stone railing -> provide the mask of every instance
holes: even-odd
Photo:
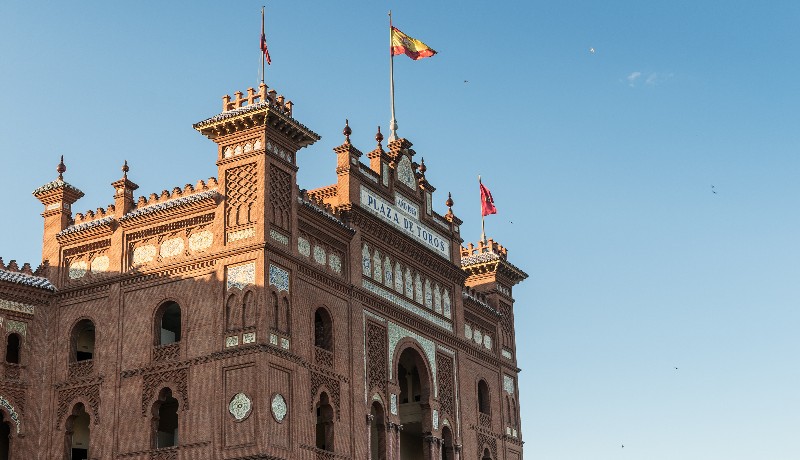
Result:
[[[90,360],[85,360],[69,363],[68,378],[73,379],[83,377],[90,375],[93,371],[93,360],[89,359]]]
[[[175,360],[179,359],[180,351],[180,342],[169,343],[171,344],[161,345],[157,345],[153,347],[153,361],[168,361]]]
[[[320,347],[314,346],[314,356],[315,364],[329,368],[333,368],[333,353]]]

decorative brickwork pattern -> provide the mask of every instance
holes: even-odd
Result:
[[[188,368],[178,368],[176,369],[169,369],[165,371],[145,374],[143,378],[142,401],[142,412],[143,416],[147,415],[150,403],[154,400],[156,395],[164,385],[177,385],[176,389],[172,387],[173,393],[178,392],[181,399],[181,410],[188,410],[188,396],[187,392],[188,384]]]
[[[291,192],[291,175],[287,173],[272,164],[270,168],[269,195],[269,199],[272,210],[273,219],[276,226],[288,231],[290,230]]]
[[[153,348],[153,361],[159,362],[164,361],[178,360],[180,353],[180,342],[175,342],[170,344],[155,346]]]
[[[478,450],[476,458],[482,458],[484,446],[488,446],[490,450],[493,459],[497,459],[497,443],[496,438],[488,434],[478,431],[477,434],[478,446]]]
[[[445,416],[455,417],[454,376],[455,378],[453,360],[451,357],[438,352],[436,356],[439,388],[439,399],[441,412]]]
[[[253,222],[255,217],[253,208],[257,195],[256,163],[249,163],[244,165],[226,170],[226,223],[228,227],[234,227],[247,224]]]
[[[373,322],[367,322],[367,376],[368,390],[371,392],[379,389],[381,395],[385,396],[387,392],[387,363],[388,347],[387,328]]]
[[[89,376],[93,371],[93,360],[84,360],[81,361],[69,363],[68,368],[68,379],[75,379]]]
[[[333,368],[333,353],[329,351],[319,347],[314,347],[315,364],[325,367],[329,368]]]
[[[0,385],[0,395],[4,397],[16,406],[16,409],[19,413],[24,414],[26,398],[26,388],[23,386],[10,385],[6,384],[4,385]]]
[[[58,401],[57,424],[57,428],[63,421],[64,417],[72,407],[74,400],[79,399],[88,402],[90,407],[86,408],[88,413],[90,411],[95,425],[99,425],[100,386],[102,382],[97,382],[77,386],[73,386],[59,389],[57,396]]]
[[[340,384],[338,380],[334,378],[315,371],[311,371],[311,394],[312,398],[316,398],[317,394],[322,387],[326,388],[329,394],[331,403],[335,406],[338,420],[340,417],[340,412],[341,408],[340,403]]]

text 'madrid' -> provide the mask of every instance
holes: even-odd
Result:
[[[360,190],[361,206],[399,229],[412,238],[423,243],[427,247],[446,259],[450,260],[450,242],[439,234],[419,222],[418,218],[419,212],[417,207],[401,196],[396,195],[394,204],[388,202],[366,187],[362,185]]]

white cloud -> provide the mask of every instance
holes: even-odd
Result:
[[[645,75],[645,74],[639,71],[633,71],[626,78],[629,87],[635,87],[641,84],[649,86],[656,86],[670,79],[674,76],[674,73],[651,72]]]
[[[636,82],[642,75],[642,73],[638,71],[635,71],[628,75],[627,78],[629,86],[634,87],[636,83]]]

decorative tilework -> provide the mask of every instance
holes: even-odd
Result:
[[[438,284],[435,284],[433,294],[434,292],[434,311],[441,314],[442,312],[442,301],[441,290]]]
[[[403,285],[403,271],[398,261],[395,265],[394,286],[396,291],[402,294],[404,286]]]
[[[465,322],[464,329],[464,334],[465,338],[470,339],[472,338],[472,329],[470,324],[466,324]]]
[[[5,323],[6,330],[9,332],[14,332],[18,333],[23,336],[26,336],[27,328],[27,323],[18,321],[10,320],[6,320]]]
[[[19,415],[15,409],[5,397],[0,396],[0,405],[7,410],[12,421],[15,422],[16,428],[16,433],[19,434],[20,432],[20,427],[21,421]]]
[[[315,245],[313,249],[313,253],[314,259],[315,262],[321,265],[325,265],[326,263],[326,253],[324,248],[320,246],[316,245]]]
[[[398,396],[395,394],[391,394],[390,397],[390,411],[392,415],[398,415]]]
[[[61,208],[61,202],[58,202],[56,203],[49,204],[46,208],[46,211],[48,211]]]
[[[380,252],[376,250],[373,257],[373,277],[378,283],[382,283],[382,258]]]
[[[485,348],[491,350],[492,348],[492,339],[490,335],[486,334],[483,338],[483,344]]]
[[[434,398],[438,398],[438,390],[435,353],[436,346],[434,342],[416,333],[394,323],[389,320],[388,325],[389,346],[388,347],[388,361],[391,363],[398,344],[400,340],[407,337],[416,340],[423,350],[427,358],[433,384],[434,392]],[[390,365],[389,374],[389,379],[392,379],[393,370]]]
[[[514,393],[514,378],[510,376],[504,374],[503,377],[503,388],[506,393],[513,395]]]
[[[477,329],[473,329],[473,339],[476,344],[481,344],[483,340],[483,335],[481,331]]]
[[[448,318],[451,318],[451,299],[450,295],[449,290],[445,289],[443,291],[443,296],[442,300],[443,304],[443,315]]]
[[[189,236],[188,241],[189,249],[194,252],[201,252],[211,247],[213,240],[214,234],[210,231],[206,230],[204,231],[196,232]]]
[[[289,348],[290,343],[288,338],[283,338],[282,336],[281,341],[281,348],[288,350]]]
[[[434,409],[432,413],[432,423],[434,431],[439,429],[439,415],[438,410]]]
[[[446,320],[437,316],[430,312],[412,303],[401,297],[366,279],[362,281],[364,288],[407,310],[449,331],[452,331],[452,324]]]
[[[393,286],[393,271],[391,262],[389,258],[385,257],[383,266],[384,268],[384,279],[386,286],[392,288]]]
[[[429,309],[433,309],[433,297],[431,289],[431,284],[429,279],[425,279],[424,286],[424,288],[425,306],[429,308]]]
[[[342,273],[342,264],[340,256],[336,254],[331,253],[328,258],[329,266],[335,273],[340,274]]]
[[[107,271],[110,265],[110,261],[109,257],[105,255],[100,256],[96,257],[92,260],[91,265],[91,271],[94,273],[102,273]]]
[[[302,255],[306,257],[310,257],[310,244],[309,242],[306,238],[300,237],[298,239],[298,252]]]
[[[0,299],[0,309],[28,314],[33,315],[35,310],[34,306],[8,300],[4,299]]]
[[[232,231],[227,233],[227,239],[228,243],[232,243],[238,241],[255,237],[255,229],[252,227],[241,229],[242,230]]]
[[[505,295],[510,297],[511,296],[511,292],[510,289],[503,285],[498,283],[496,286],[497,290],[501,293]]]
[[[235,288],[242,289],[249,285],[255,284],[255,261],[241,265],[227,267],[227,289]]]
[[[276,346],[278,345],[278,336],[275,334],[270,334],[270,344]]]
[[[397,177],[400,182],[404,184],[408,187],[412,189],[416,189],[416,182],[414,177],[414,173],[412,169],[411,163],[407,156],[403,155],[398,163],[396,170],[397,170]]]
[[[144,245],[138,247],[134,249],[133,256],[133,265],[136,266],[148,263],[153,261],[156,255],[157,251],[155,245]]]
[[[239,338],[238,335],[236,336],[228,336],[225,343],[227,347],[231,347],[238,346],[239,342]]]
[[[274,229],[270,229],[270,237],[275,241],[287,246],[289,245],[289,239],[287,236],[280,232]]]
[[[407,298],[413,299],[413,281],[410,269],[406,268],[404,280],[405,280],[405,294]]]
[[[506,426],[506,435],[511,436],[512,434],[512,430],[510,426]]]
[[[248,397],[243,393],[239,393],[234,396],[230,402],[229,407],[229,411],[237,421],[241,421],[245,419],[250,414],[252,407],[252,403],[249,397]]]
[[[363,275],[368,276],[372,276],[371,263],[371,259],[369,247],[365,244],[362,249],[362,267]]]
[[[174,257],[180,255],[184,252],[184,242],[182,238],[171,238],[173,239],[168,239],[163,242],[160,248],[160,256],[163,258],[167,258]]]
[[[284,397],[280,394],[276,394],[273,398],[271,402],[271,407],[273,415],[276,421],[280,423],[284,420],[286,416],[288,411],[286,402]]]
[[[516,438],[518,437],[518,433],[515,427],[513,430],[512,428],[512,435],[515,439]]]
[[[505,348],[503,348],[501,352],[502,356],[507,359],[511,360],[513,356],[511,351]]]
[[[414,279],[414,300],[419,303],[423,303],[423,299],[422,284],[420,276],[417,274]]]
[[[275,286],[279,292],[284,291],[289,292],[289,272],[278,266],[271,263],[269,270],[269,281],[270,285]]]
[[[256,333],[254,332],[250,332],[248,333],[244,333],[242,337],[242,343],[244,344],[255,343],[256,341]]]
[[[77,279],[83,277],[87,273],[88,269],[88,265],[86,261],[78,261],[70,264],[68,275],[70,279]]]
[[[433,214],[432,213],[432,196],[430,192],[426,192],[425,194],[426,202],[426,213],[429,215]]]
[[[382,182],[385,187],[388,187],[389,183],[389,176],[388,165],[382,161],[381,166],[382,166],[381,170]]]

